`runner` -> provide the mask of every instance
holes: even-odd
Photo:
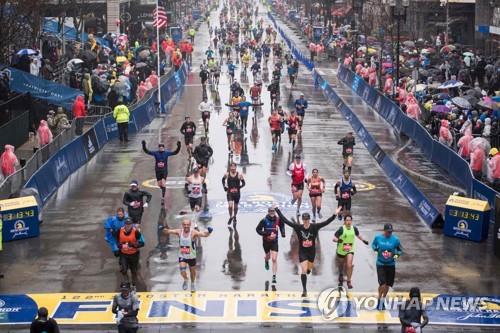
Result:
[[[344,171],[347,165],[347,168],[350,175],[352,170],[353,155],[353,151],[355,143],[355,139],[352,132],[348,132],[346,136],[340,140],[339,139],[338,144],[343,146],[342,150],[343,160],[343,169]]]
[[[286,114],[281,105],[279,105],[277,109],[278,114],[280,117],[280,129],[279,144],[281,144],[281,134],[283,134],[285,129],[285,122]]]
[[[227,65],[228,69],[228,73],[230,77],[230,82],[233,83],[235,74],[235,69],[238,67],[234,64],[233,64],[232,60],[229,59],[229,56],[228,58],[228,63]]]
[[[146,142],[142,139],[142,148],[145,153],[154,157],[155,159],[155,172],[157,183],[161,190],[162,195],[161,198],[161,202],[163,205],[166,191],[166,180],[168,176],[168,157],[176,155],[179,153],[181,146],[181,142],[177,140],[177,147],[175,151],[171,151],[165,150],[165,145],[162,143],[158,144],[158,151],[152,151],[148,150],[146,146]]]
[[[312,176],[310,176],[307,182],[308,186],[309,195],[311,200],[313,216],[312,222],[315,223],[316,221],[316,213],[320,219],[322,217],[321,213],[322,195],[325,190],[325,181],[319,174],[318,169],[312,169]]]
[[[247,132],[247,121],[249,113],[249,108],[252,107],[262,106],[263,104],[264,103],[254,104],[253,104],[247,101],[244,95],[239,98],[240,102],[238,104],[234,105],[226,105],[231,107],[236,113],[236,110],[239,110],[239,114],[241,121],[242,129],[246,134]]]
[[[209,74],[208,68],[202,68],[200,71],[199,76],[201,81],[202,87],[202,91],[205,92],[206,90],[206,84],[209,78],[210,72]]]
[[[399,238],[393,234],[393,227],[391,223],[386,223],[383,229],[385,233],[376,235],[371,245],[372,249],[377,253],[377,261],[376,261],[378,281],[379,284],[378,293],[379,298],[377,308],[380,310],[385,310],[385,298],[391,286],[393,286],[395,277],[395,269],[396,263],[395,259],[399,258],[403,254],[403,250]]]
[[[290,96],[292,96],[292,90],[294,86],[296,75],[297,77],[297,70],[293,63],[292,62],[288,65],[287,70],[288,74],[290,83],[291,84],[290,91]]]
[[[191,228],[191,220],[184,218],[182,222],[182,229],[168,229],[168,227],[162,230],[165,234],[176,235],[179,237],[179,263],[180,273],[183,279],[183,290],[187,290],[188,286],[188,278],[186,270],[189,266],[191,283],[191,292],[195,292],[196,270],[196,239],[200,237],[207,237],[213,232],[213,228],[208,226],[207,231],[198,231]]]
[[[211,112],[212,112],[214,107],[212,102],[208,102],[208,98],[204,97],[202,101],[199,105],[198,109],[201,113],[202,119],[204,126],[205,131],[205,135],[207,135],[209,131],[209,123]]]
[[[203,192],[206,191],[206,186],[205,179],[202,175],[201,177],[198,167],[194,166],[192,170],[193,174],[187,177],[186,176],[187,190],[190,207],[192,212],[198,213],[202,205]]]
[[[280,100],[280,90],[279,81],[273,81],[267,88],[270,93],[271,103],[271,108],[272,110],[277,108],[279,100]]]
[[[272,151],[276,153],[278,141],[281,137],[281,125],[282,119],[280,115],[278,113],[277,109],[274,109],[271,115],[268,119],[269,124],[270,126],[272,138]]]
[[[120,250],[120,261],[119,259],[121,273],[125,282],[129,282],[128,274],[128,270],[130,270],[133,284],[136,285],[137,281],[137,274],[139,265],[140,255],[139,248],[144,246],[144,239],[141,233],[135,225],[134,227],[134,221],[130,218],[125,219],[125,225],[121,228],[117,235],[117,243]]]
[[[334,192],[336,193],[336,198],[338,202],[338,207],[341,207],[344,215],[351,211],[351,202],[352,196],[356,194],[357,190],[355,185],[350,177],[350,173],[344,170],[343,176],[339,182],[337,182],[334,188]],[[340,213],[338,217],[340,221],[342,219],[342,215]]]
[[[297,130],[298,130],[299,118],[296,114],[295,110],[292,110],[290,116],[287,116],[286,122],[288,123],[288,129],[289,143],[292,143],[292,154],[294,151],[296,146]]]
[[[310,222],[310,216],[307,212],[302,214],[302,220],[303,224],[295,223],[288,220],[277,207],[275,209],[281,221],[293,228],[299,241],[299,260],[301,267],[301,279],[303,290],[302,297],[307,297],[307,274],[310,274],[313,268],[316,252],[315,246],[319,230],[334,221],[337,214],[341,211],[338,207],[335,214],[323,222],[312,224]]]
[[[258,104],[260,103],[260,99],[262,88],[262,84],[254,83],[254,84],[250,89],[250,94],[253,104]]]
[[[353,264],[353,260],[355,245],[355,239],[356,237],[368,246],[369,242],[360,235],[357,227],[352,225],[352,217],[348,212],[344,218],[344,225],[337,230],[333,238],[333,242],[337,242],[336,261],[339,272],[339,287],[343,287],[344,277],[344,271],[347,276],[347,285],[349,289],[353,288],[352,282]]]
[[[229,216],[228,225],[230,225],[232,221],[234,226],[236,226],[237,221],[236,217],[238,212],[238,207],[240,199],[240,191],[246,184],[244,179],[242,175],[237,172],[237,168],[236,163],[232,162],[230,165],[229,172],[225,173],[222,179],[222,184],[225,192],[227,192],[227,196]]]
[[[265,254],[265,269],[269,271],[269,260],[272,259],[272,283],[276,284],[277,265],[278,247],[278,231],[280,232],[282,237],[285,238],[285,230],[284,225],[281,221],[276,215],[276,211],[273,207],[268,208],[268,213],[265,218],[260,221],[256,228],[256,232],[262,236],[263,242],[263,246]]]
[[[190,116],[185,116],[185,121],[182,125],[180,131],[184,136],[184,139],[187,150],[190,159],[192,152],[192,150],[193,140],[196,132],[196,128],[195,123],[191,120]]]
[[[235,117],[237,113],[233,111],[234,112],[230,112],[228,118],[223,122],[223,126],[227,127],[226,128],[226,132],[228,143],[228,150],[232,151],[231,150],[231,145],[233,133],[238,129],[240,125],[239,122],[239,118]]]
[[[221,70],[221,66],[219,62],[220,61],[216,61],[215,64],[213,71],[214,83],[216,87],[216,89],[218,89],[220,78]]]
[[[306,109],[308,108],[308,101],[304,98],[304,94],[300,94],[300,98],[295,101],[295,106],[297,114],[299,118],[299,127],[298,132],[302,131],[302,127]]]
[[[139,190],[139,184],[137,180],[132,180],[130,184],[130,189],[124,193],[123,199],[122,201],[124,205],[128,207],[128,215],[135,224],[141,224],[142,216],[145,208],[147,208],[149,203],[152,199],[152,195],[147,191]],[[144,198],[146,198],[146,202],[144,202]]]
[[[295,161],[290,164],[288,171],[292,179],[291,189],[293,197],[291,204],[294,205],[297,201],[297,217],[300,212],[300,208],[302,201],[302,195],[304,188],[304,182],[307,181],[307,175],[306,164],[302,163],[300,154],[295,156]]]
[[[207,143],[207,141],[205,137],[201,137],[200,139],[200,143],[194,150],[193,155],[200,169],[200,174],[204,177],[205,177],[208,170],[208,164],[213,154],[213,150]]]

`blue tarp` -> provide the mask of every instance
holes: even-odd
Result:
[[[53,18],[44,18],[43,32],[58,36],[62,38],[62,34],[59,28],[59,24],[57,19]],[[65,25],[64,30],[64,36],[67,41],[73,41],[81,39],[81,34],[77,34],[76,28]],[[94,36],[97,42],[102,45],[108,46],[108,43],[104,39]],[[86,42],[88,39],[88,34],[83,32],[83,42]]]
[[[10,86],[11,90],[20,93],[29,93],[33,98],[43,100],[50,104],[64,107],[68,110],[71,110],[74,101],[78,95],[83,95],[82,91],[65,86],[51,81],[45,80],[40,77],[34,76],[26,72],[13,68],[9,68],[11,79]]]

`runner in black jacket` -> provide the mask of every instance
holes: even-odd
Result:
[[[316,240],[320,229],[326,226],[335,220],[336,215],[340,212],[341,208],[337,208],[336,213],[323,222],[310,224],[310,215],[307,213],[302,214],[302,218],[303,224],[295,223],[287,219],[277,207],[276,210],[277,213],[282,222],[294,229],[297,235],[299,242],[299,259],[301,267],[301,280],[303,288],[302,297],[307,297],[307,274],[310,274],[313,267],[316,249],[315,250]]]

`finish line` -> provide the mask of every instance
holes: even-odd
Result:
[[[352,306],[355,298],[360,299],[374,296],[374,293],[349,293],[346,299],[350,301],[352,309],[342,312],[339,317],[329,320],[324,319],[317,301],[319,293],[311,292],[308,298],[301,298],[299,292],[278,291],[274,292],[232,292],[200,291],[192,294],[188,292],[143,292],[137,293],[141,303],[138,318],[142,324],[204,323],[274,323],[355,324],[399,324],[398,311],[394,309],[384,311],[356,309]],[[48,294],[0,295],[0,324],[9,325],[32,323],[39,306],[45,306],[49,311],[49,315],[64,325],[81,325],[114,324],[115,320],[111,310],[112,299],[115,293],[58,293]],[[465,303],[456,305],[452,311],[428,309],[431,324],[465,326],[489,326],[500,327],[500,298],[486,297],[478,309],[470,310]],[[423,294],[423,298],[437,303],[451,295]],[[407,294],[393,293],[388,296],[404,298]],[[463,296],[464,300],[470,296]]]

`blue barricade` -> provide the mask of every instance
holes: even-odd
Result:
[[[384,152],[351,109],[345,104],[328,82],[317,71],[313,70],[313,79],[316,85],[322,89],[324,96],[328,99],[338,108],[345,119],[349,121],[357,135],[359,140],[365,145],[370,153],[382,168],[388,177],[403,194],[414,208],[422,219],[431,227],[436,226],[443,221],[438,211],[417,187]],[[370,91],[370,87],[360,78],[351,74],[347,71],[342,71],[338,74],[346,78],[352,77],[348,84],[351,88],[370,101],[372,105],[381,105],[385,102],[377,95]],[[385,108],[380,112],[383,117],[400,126],[415,131],[415,125],[407,122],[392,105],[385,103]],[[291,47],[292,52],[297,59],[310,69],[315,68],[296,48],[276,23],[273,15],[269,13],[269,17],[282,37]]]
[[[489,201],[491,207],[494,207],[494,199],[498,192],[483,183],[481,183],[474,179],[468,163],[464,160],[454,151],[450,149],[436,140],[416,121],[407,117],[401,109],[391,100],[369,85],[365,85],[371,92],[360,91],[359,86],[364,84],[360,82],[362,79],[349,69],[340,65],[338,73],[338,78],[350,87],[378,112],[384,119],[401,133],[407,136],[416,142],[427,158],[441,167],[459,183],[467,192],[472,197]],[[393,118],[388,110],[395,110],[398,114]],[[490,214],[490,219],[494,220],[495,214]],[[376,101],[373,103],[373,95],[377,95]]]
[[[113,117],[109,115],[95,124],[81,136],[77,137],[72,141],[63,147],[53,156],[38,170],[33,175],[26,184],[25,188],[31,187],[37,189],[43,206],[71,174],[87,163],[109,140],[117,137],[117,126]],[[155,94],[151,94],[149,97],[131,108],[131,115],[129,125],[129,133],[135,133],[151,122],[156,115]],[[179,87],[175,82],[175,76],[171,76],[161,87],[167,101],[173,97],[181,90],[187,77],[187,66],[182,66],[177,77],[179,81]],[[168,93],[166,86],[168,82],[174,82],[175,89],[172,93]]]

